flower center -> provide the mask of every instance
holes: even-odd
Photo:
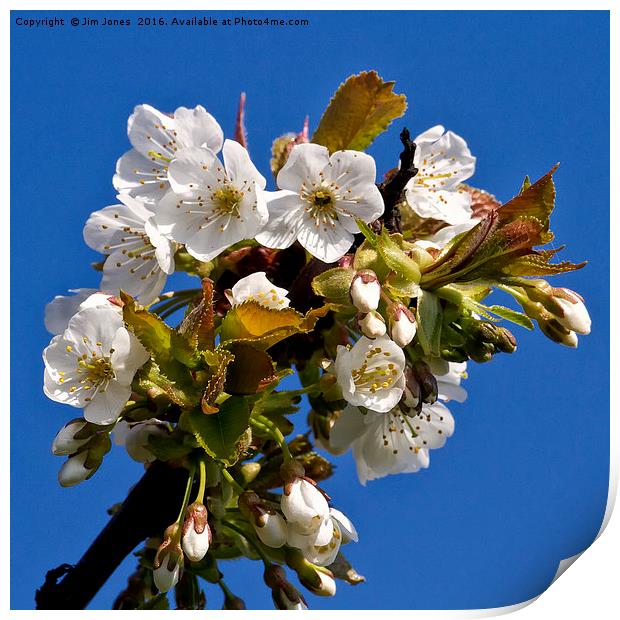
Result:
[[[326,188],[321,188],[311,193],[308,199],[316,211],[322,212],[332,210],[335,205],[336,200],[332,192]]]
[[[383,351],[379,346],[371,349],[366,353],[364,361],[360,367],[352,370],[352,378],[357,389],[368,390],[373,393],[380,389],[386,389],[392,386],[398,373],[394,363],[390,362],[385,363],[377,362],[374,358],[380,355],[389,357],[391,353]]]
[[[93,358],[83,357],[78,360],[78,373],[85,374],[85,381],[94,385],[97,385],[110,380],[114,378],[114,372],[109,358],[105,357],[91,357]]]
[[[234,187],[227,185],[216,190],[212,195],[212,199],[218,211],[227,214],[238,214],[240,203],[243,197],[242,193]]]

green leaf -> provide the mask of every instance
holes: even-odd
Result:
[[[417,338],[426,356],[432,355],[439,356],[442,320],[442,311],[439,298],[431,292],[421,290],[417,302],[416,318],[418,326],[417,331]]]
[[[346,304],[350,304],[349,293],[350,286],[355,274],[354,270],[337,267],[328,270],[314,277],[312,284],[312,288],[315,293],[331,301]]]
[[[249,444],[251,436],[249,429],[250,409],[247,401],[244,397],[232,396],[221,404],[218,412],[207,416],[199,409],[195,409],[183,418],[182,426],[192,433],[201,447],[213,458],[228,467],[236,463]]]
[[[534,326],[531,320],[524,314],[509,308],[498,305],[493,305],[486,308],[492,313],[504,319],[516,324],[529,330],[533,330]]]
[[[228,365],[224,390],[228,393],[236,395],[250,395],[255,394],[275,379],[273,359],[265,352],[257,349],[246,343],[238,342],[230,344],[229,349],[234,356],[234,360]]]
[[[349,77],[338,89],[324,113],[311,141],[326,146],[331,153],[342,149],[365,150],[376,137],[385,131],[393,120],[402,116],[407,109],[406,96],[393,93],[394,82],[385,82],[374,70]]]
[[[213,351],[206,351],[203,356],[207,362],[211,373],[201,399],[202,412],[209,414],[217,412],[218,408],[215,404],[217,399],[222,392],[226,381],[228,366],[234,361],[234,354],[220,346]]]
[[[207,278],[202,279],[203,296],[201,300],[184,319],[178,329],[179,334],[185,337],[194,350],[212,350],[214,347],[214,321],[213,298],[213,282]]]
[[[265,350],[289,336],[299,333],[307,333],[313,330],[319,318],[323,317],[333,308],[333,304],[327,304],[319,308],[310,310],[305,316],[291,308],[277,309],[269,308],[254,301],[247,301],[234,307],[226,314],[221,327],[221,346],[228,347],[234,342],[245,342],[258,349]]]
[[[195,405],[195,390],[191,376],[188,370],[175,356],[175,331],[156,315],[144,309],[137,309],[133,298],[122,291],[120,295],[123,302],[123,318],[128,328],[138,339],[151,355],[152,363],[146,365],[139,374],[141,378],[154,384],[169,395],[174,402],[184,407]]]

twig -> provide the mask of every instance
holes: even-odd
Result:
[[[391,232],[401,232],[401,218],[399,205],[402,201],[404,189],[407,184],[419,171],[414,164],[416,145],[411,139],[409,130],[405,127],[399,136],[404,148],[400,155],[400,168],[392,175],[390,179],[378,185],[378,187],[384,199],[385,209],[383,217],[383,225]]]

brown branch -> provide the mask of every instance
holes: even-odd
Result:
[[[401,232],[401,219],[399,205],[403,198],[403,194],[406,184],[419,172],[414,163],[414,159],[416,148],[416,144],[411,140],[409,130],[405,127],[399,136],[404,148],[400,155],[400,167],[388,180],[378,185],[378,187],[384,199],[385,209],[383,217],[383,225],[391,232]]]
[[[165,528],[175,520],[182,500],[188,472],[182,468],[173,468],[161,462],[155,462],[131,490],[120,509],[111,519],[75,566],[64,564],[48,572],[44,583],[35,595],[36,609],[84,609],[127,555],[146,538],[161,534]]]

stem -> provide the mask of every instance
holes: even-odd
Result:
[[[227,469],[223,468],[221,471],[222,475],[227,482],[240,494],[245,492],[245,490],[233,477]]]
[[[182,527],[181,527],[188,504],[191,492],[194,476],[196,466],[192,465],[188,476],[184,496],[179,514],[176,520],[178,527],[175,535],[175,539],[177,539],[177,542],[180,541],[182,532]]]
[[[271,435],[273,439],[277,442],[283,453],[285,460],[292,460],[292,456],[285,438],[278,427],[270,420],[264,416],[259,415],[251,419],[251,423],[256,425],[259,428]]]
[[[226,520],[221,521],[222,524],[236,532],[249,542],[252,547],[254,548],[266,567],[270,566],[272,563],[256,541],[244,530],[236,525]]]
[[[197,502],[204,504],[204,497],[206,485],[206,467],[204,459],[200,459],[199,464],[199,476],[200,476],[198,493],[196,499]]]

